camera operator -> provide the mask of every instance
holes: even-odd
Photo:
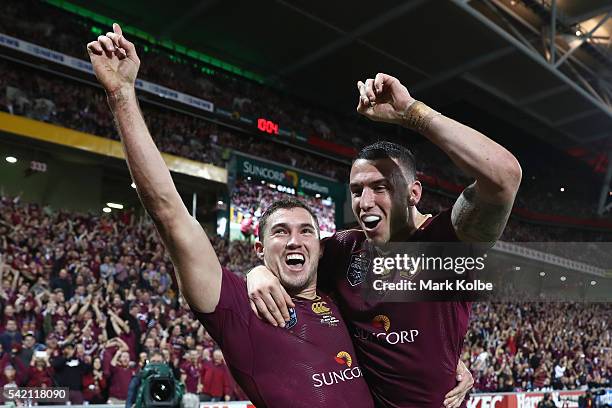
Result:
[[[132,378],[129,384],[127,398],[125,404],[125,408],[131,408],[135,403],[137,395],[141,382],[140,376],[136,373]],[[147,364],[152,363],[165,363],[162,353],[158,350],[151,350],[147,360]]]

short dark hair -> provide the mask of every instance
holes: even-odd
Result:
[[[284,209],[302,208],[306,210],[311,215],[314,220],[317,231],[320,235],[320,230],[318,221],[316,216],[312,210],[303,202],[297,199],[292,197],[288,197],[276,201],[267,208],[261,217],[259,221],[259,238],[263,243],[264,232],[269,219],[272,214],[279,210]]]
[[[386,141],[378,141],[362,148],[355,159],[356,160],[362,159],[372,161],[384,159],[396,159],[400,164],[408,175],[414,179],[416,179],[416,168],[414,155],[408,148],[392,142]]]

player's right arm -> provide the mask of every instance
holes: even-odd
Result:
[[[119,131],[128,166],[142,204],[153,220],[174,265],[180,290],[190,306],[201,312],[208,313],[214,311],[219,301],[222,276],[221,267],[212,246],[200,224],[190,215],[176,189],[168,169],[149,132],[140,110],[135,91],[135,82],[140,62],[133,44],[123,37],[120,26],[114,23],[112,32],[87,45],[88,53],[98,80],[104,88]]]

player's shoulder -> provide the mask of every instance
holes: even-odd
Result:
[[[435,242],[450,242],[459,241],[459,239],[452,224],[451,215],[452,207],[440,211],[438,214],[429,217],[418,229],[416,235],[421,240],[427,240]]]
[[[323,239],[323,243],[326,249],[331,248],[346,249],[350,249],[352,250],[356,248],[361,247],[366,240],[367,239],[365,234],[362,230],[356,229],[349,229],[347,230],[338,231],[331,236]]]

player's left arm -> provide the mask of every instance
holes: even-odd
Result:
[[[501,236],[511,210],[522,176],[522,170],[515,156],[506,149],[483,134],[469,127],[439,113],[413,98],[405,87],[398,79],[386,74],[378,73],[376,78],[357,83],[360,95],[357,111],[372,120],[396,124],[409,128],[421,134],[444,151],[463,172],[477,181],[467,187],[455,203],[452,210],[452,222],[457,235],[462,241],[475,242],[494,242]]]
[[[487,242],[493,244],[502,234],[511,211],[522,177],[522,170],[516,158],[506,149],[478,131],[442,115],[435,115],[423,133],[426,137],[443,150],[464,173],[477,180],[465,189],[453,205],[451,216],[452,223],[457,235],[463,242]]]

